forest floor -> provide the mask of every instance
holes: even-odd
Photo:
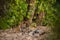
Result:
[[[49,27],[41,26],[36,27],[38,28],[33,28],[21,29],[24,31],[14,32],[13,29],[8,29],[4,31],[2,30],[0,30],[0,40],[47,40],[47,39],[49,36],[51,29]],[[25,30],[26,30],[26,31],[25,32]]]

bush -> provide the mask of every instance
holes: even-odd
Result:
[[[7,3],[8,4],[4,4],[3,7],[4,8],[6,9],[4,10],[5,9],[1,9],[5,11],[4,13],[6,14],[2,14],[6,16],[0,17],[1,18],[0,21],[0,29],[4,29],[9,28],[13,26],[18,24],[19,22],[23,21],[24,17],[26,16],[27,6],[26,0],[9,0],[11,1],[7,0],[3,1]]]

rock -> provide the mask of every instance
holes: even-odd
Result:
[[[34,33],[39,33],[41,31],[39,30],[35,30]]]
[[[40,30],[36,29],[38,30],[34,30],[28,34],[31,36],[34,36],[32,35],[36,36],[43,35],[45,32],[42,30]]]

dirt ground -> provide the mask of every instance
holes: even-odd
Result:
[[[15,33],[13,29],[8,29],[4,31],[2,30],[0,30],[0,40],[47,40],[46,37],[47,39],[51,30],[50,29],[50,28],[43,26],[39,26],[36,28],[32,28],[22,29],[23,31],[16,32]]]

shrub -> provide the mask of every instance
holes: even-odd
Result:
[[[5,12],[4,11],[5,14],[4,15],[6,16],[2,17],[1,16],[0,23],[0,28],[3,29],[9,28],[13,26],[18,24],[19,22],[23,21],[24,17],[26,16],[27,6],[26,0],[9,0],[11,1],[8,0],[3,1],[7,3],[8,4],[4,4],[3,7],[4,9],[5,7],[5,10],[3,9]]]

